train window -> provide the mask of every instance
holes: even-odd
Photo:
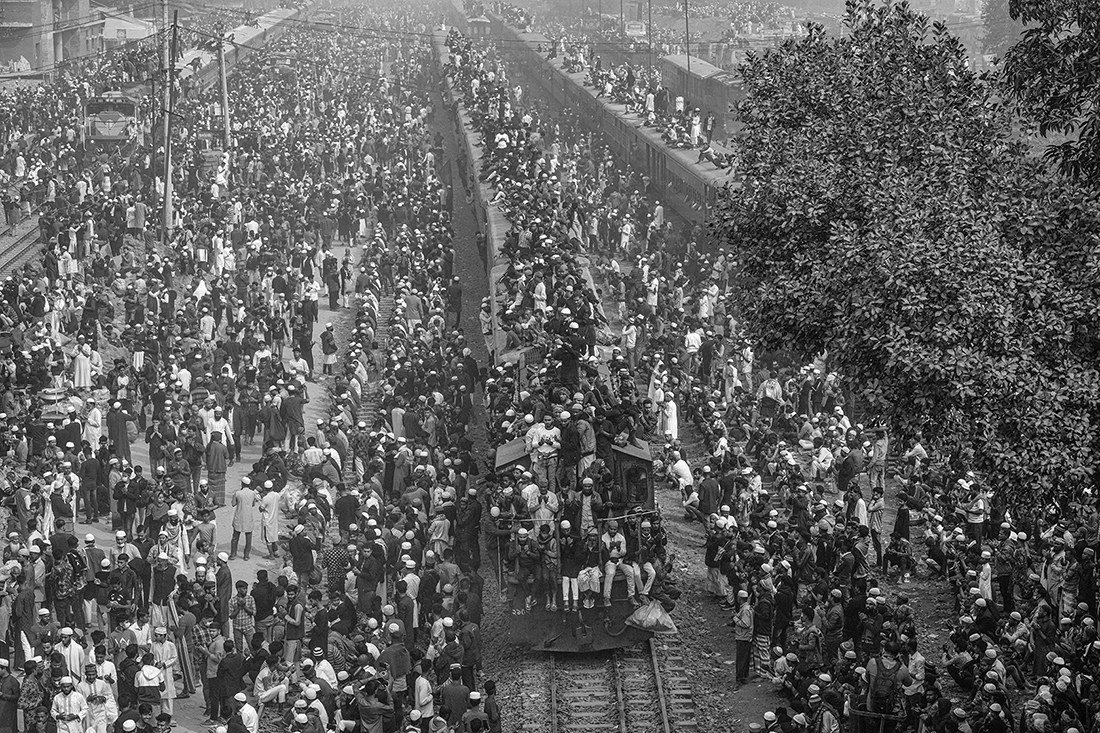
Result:
[[[625,471],[625,481],[627,493],[627,502],[632,505],[647,503],[649,495],[649,484],[647,467],[644,465],[632,465]]]
[[[134,116],[136,107],[133,103],[124,101],[106,100],[91,100],[86,105],[86,112],[90,115],[99,114],[105,112],[116,112],[128,116]]]

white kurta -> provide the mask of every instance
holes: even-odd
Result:
[[[99,445],[99,438],[102,433],[102,413],[99,407],[95,406],[90,409],[86,414],[84,423],[83,438],[94,448]]]
[[[232,500],[234,511],[232,522],[232,527],[235,532],[251,533],[255,530],[257,496],[255,491],[250,486],[244,485],[234,493]]]
[[[161,693],[162,699],[175,700],[176,694],[174,675],[174,668],[178,662],[178,653],[174,642],[168,640],[161,642],[154,642],[152,649],[155,661],[164,665],[163,672],[163,677],[165,684],[165,688]]]
[[[91,683],[83,679],[77,686],[77,691],[88,700],[93,697],[105,697],[105,702],[88,702],[87,728],[93,729],[98,733],[106,733],[118,718],[118,711],[112,688],[108,683],[100,678]]]
[[[72,362],[73,374],[73,387],[77,389],[87,389],[92,386],[91,377],[91,361],[89,357],[82,353],[78,352],[73,358]]]
[[[258,733],[259,725],[259,718],[257,710],[250,703],[244,703],[239,710],[244,726],[252,733]]]
[[[670,400],[665,402],[662,408],[661,419],[661,433],[668,435],[674,440],[678,439],[678,407],[674,401]]]
[[[55,647],[55,650],[60,652],[66,663],[69,675],[76,679],[83,675],[84,669],[85,650],[81,645],[74,641],[70,641],[68,645],[62,643]]]
[[[270,491],[259,500],[259,504],[262,520],[261,534],[263,542],[270,543],[278,542],[279,526],[279,506],[280,492]]]
[[[81,693],[74,690],[68,694],[60,692],[55,695],[51,705],[50,716],[56,721],[58,733],[85,733],[85,721],[88,716],[88,705],[86,699]],[[78,717],[74,720],[62,720],[58,718],[64,715],[74,715]]]

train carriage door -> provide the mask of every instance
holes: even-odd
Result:
[[[658,193],[661,195],[665,194],[667,188],[668,180],[666,165],[667,161],[667,157],[662,153],[660,149],[655,149],[654,151],[656,162],[656,171],[653,177]]]
[[[652,190],[647,190],[646,195],[650,196],[659,191],[657,176],[657,151],[653,149],[653,145],[646,144],[646,173],[649,177],[649,185]]]

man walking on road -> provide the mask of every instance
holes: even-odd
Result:
[[[459,326],[461,322],[462,308],[462,297],[463,293],[462,288],[459,282],[459,276],[454,276],[447,289],[448,310],[455,314],[455,327]]]

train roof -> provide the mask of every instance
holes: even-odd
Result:
[[[640,439],[634,441],[623,445],[613,444],[613,450],[644,462],[652,462],[652,456],[650,446],[648,442]]]
[[[720,68],[698,57],[690,56],[690,73],[694,76],[701,78],[709,78],[716,75],[727,73]],[[688,60],[689,56],[685,54],[673,54],[662,57],[662,60],[688,71]]]
[[[519,437],[497,447],[494,466],[495,470],[499,470],[529,458],[526,449],[526,442],[524,437]]]
[[[139,88],[132,91],[128,91],[108,90],[95,95],[88,98],[85,104],[96,102],[121,102],[123,101],[135,104],[140,103],[142,96]]]
[[[554,41],[543,34],[534,32],[528,33],[518,29],[512,29],[521,41],[533,44],[552,44]]]
[[[721,186],[729,181],[729,175],[726,171],[709,166],[699,165],[697,152],[669,147],[659,132],[652,128],[641,126],[629,121],[634,134],[643,139],[653,148],[664,152],[666,156],[666,165],[675,172],[684,181],[696,181],[701,185]],[[546,60],[562,77],[569,84],[577,88],[580,92],[593,98],[596,104],[622,123],[627,123],[625,106],[604,97],[596,95],[596,91],[583,83],[585,72],[567,72],[562,66],[562,59]],[[695,57],[692,61],[693,74],[695,69]]]
[[[300,10],[292,8],[278,8],[253,19],[255,24],[242,24],[226,32],[226,37],[232,36],[232,43],[225,42],[226,49],[230,50],[235,46],[249,46],[270,29],[295,16]],[[197,62],[200,67],[205,67],[216,60],[216,52],[205,48],[195,48],[185,53],[177,63],[176,67],[179,71],[181,78],[185,78],[193,73],[192,64]]]

